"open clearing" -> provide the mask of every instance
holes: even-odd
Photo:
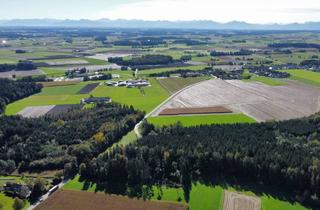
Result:
[[[65,190],[59,190],[46,200],[34,209],[37,210],[100,210],[158,210],[188,210],[188,206],[183,204],[155,201],[146,201],[128,198],[128,197],[112,195],[108,195],[101,193],[85,192],[81,191]]]
[[[184,90],[175,96],[152,114],[154,116],[158,116],[161,111],[168,108],[183,108],[217,106],[223,106],[231,110],[235,113],[243,113],[259,121],[284,120],[308,116],[320,111],[320,88],[314,86],[306,85],[292,81],[288,81],[288,84],[283,86],[271,86],[258,82],[252,82],[248,83],[237,80],[228,80],[224,81],[219,79],[202,82]]]
[[[261,202],[260,198],[256,197],[243,195],[238,193],[226,191],[224,191],[224,205],[223,210],[260,210],[261,208]]]

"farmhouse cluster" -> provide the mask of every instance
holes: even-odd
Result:
[[[138,87],[138,88],[141,87],[146,87],[151,86],[150,82],[149,82],[146,80],[128,80],[124,81],[120,80],[121,81],[108,81],[104,83],[108,86],[121,87],[133,88]]]

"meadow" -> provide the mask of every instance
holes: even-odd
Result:
[[[192,184],[191,190],[189,196],[189,201],[187,201],[182,187],[175,188],[171,187],[161,186],[152,186],[152,200],[159,200],[164,201],[179,202],[188,204],[191,210],[223,210],[223,191],[226,190],[235,192],[239,192],[247,195],[260,197],[262,204],[262,210],[310,210],[306,207],[297,202],[292,202],[283,198],[277,197],[272,194],[274,193],[269,194],[267,189],[261,189],[257,186],[248,188],[244,186],[234,185],[224,182],[218,183],[213,185],[197,182]],[[91,192],[101,191],[103,189],[98,189],[96,184],[91,182],[82,181],[78,175],[75,178],[71,180],[65,185],[64,185],[63,189],[74,190],[82,190],[86,191]]]
[[[284,72],[286,72],[290,74],[290,79],[296,80],[301,82],[309,84],[314,85],[320,86],[320,73],[311,71],[303,70],[284,70]]]
[[[251,76],[251,78],[249,79],[245,79],[242,81],[249,82],[261,82],[267,85],[274,86],[281,86],[286,84],[285,82],[279,79],[273,79],[268,77],[260,76]]]
[[[179,122],[184,126],[188,127],[191,126],[203,125],[216,124],[220,124],[241,123],[253,123],[256,121],[255,120],[243,114],[214,114],[212,115],[197,115],[175,116],[166,116],[152,117],[148,118],[148,122],[158,127],[163,126],[171,125],[175,124]]]

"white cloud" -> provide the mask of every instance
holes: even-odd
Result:
[[[240,21],[244,21],[252,23],[290,23],[295,22],[318,21],[320,20],[320,13],[311,11],[315,11],[320,9],[320,5],[319,0],[264,0],[149,0],[147,1],[132,3],[119,6],[110,10],[103,11],[99,14],[99,18],[122,19],[133,19],[156,20],[169,20],[173,21],[178,20],[212,20],[220,22],[226,22],[235,20]]]

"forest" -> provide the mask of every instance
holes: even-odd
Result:
[[[113,63],[124,66],[129,66],[148,65],[169,64],[175,62],[171,56],[163,55],[145,55],[140,57],[135,57],[129,60],[123,60],[123,58],[119,57],[110,58],[109,57],[108,62]]]
[[[79,107],[71,109],[66,113],[56,116],[46,116],[38,118],[23,118],[19,116],[4,116],[0,117],[0,174],[9,174],[18,169],[19,172],[28,171],[36,171],[38,172],[47,170],[64,169],[70,173],[77,172],[78,164],[90,160],[109,147],[127,133],[132,130],[136,123],[143,118],[144,113],[136,111],[132,107],[122,106],[118,104],[98,104],[91,108],[83,109]]]
[[[21,99],[40,92],[42,88],[42,85],[34,83],[35,82],[26,82],[23,80],[19,81],[15,81],[7,79],[0,79],[0,114],[4,112],[5,110],[6,105],[17,100]]]
[[[278,122],[269,122],[265,123],[200,126],[185,128],[178,124],[168,127],[157,128],[147,123],[143,123],[143,132],[144,137],[136,142],[125,147],[118,147],[99,155],[97,159],[81,163],[80,174],[87,179],[92,179],[98,182],[124,183],[123,186],[131,186],[148,184],[167,185],[181,185],[187,191],[193,181],[211,180],[215,177],[236,177],[241,181],[248,181],[266,185],[276,186],[296,193],[303,202],[315,195],[319,198],[320,194],[320,146],[319,142],[320,132],[320,113],[307,118]]]

